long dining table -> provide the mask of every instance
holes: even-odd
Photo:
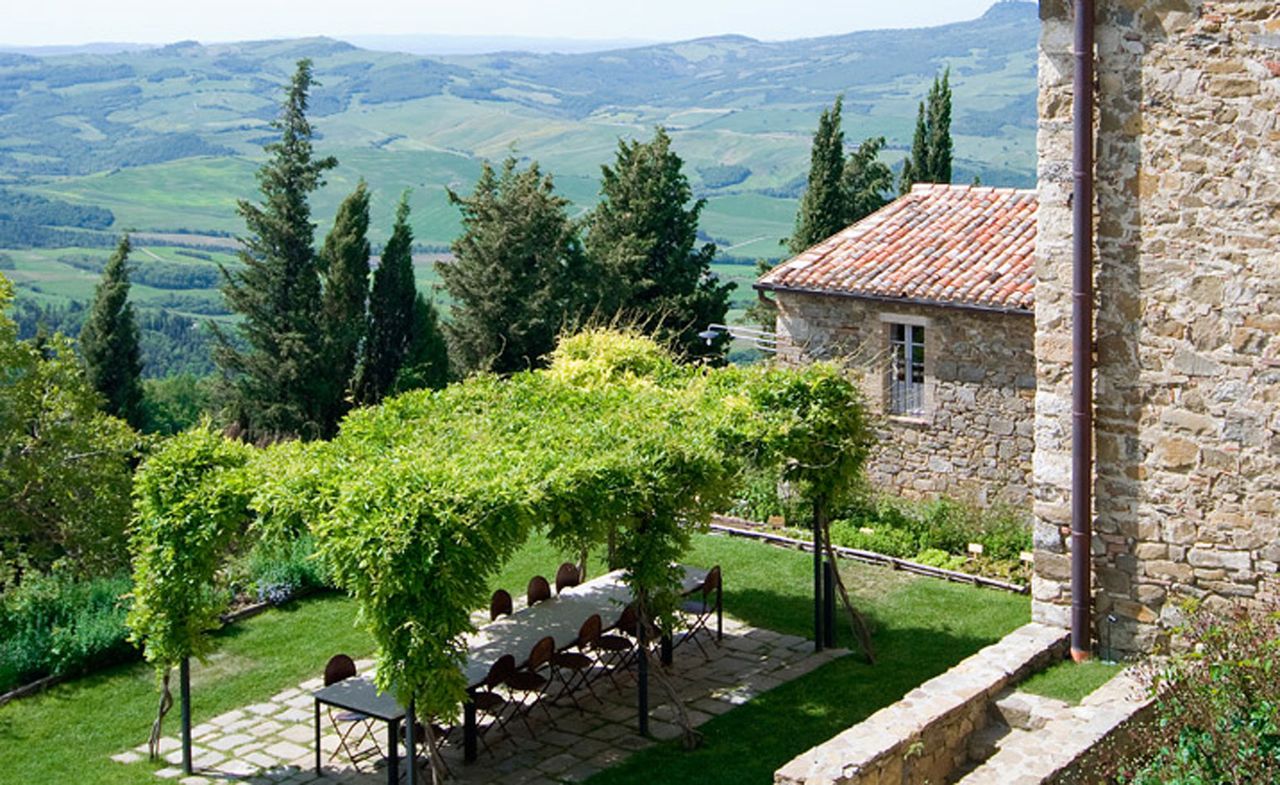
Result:
[[[512,654],[519,665],[525,662],[533,645],[544,637],[551,636],[558,651],[575,643],[582,623],[595,614],[599,614],[606,629],[613,626],[632,599],[632,592],[624,580],[622,570],[616,570],[564,590],[560,594],[492,621],[466,636],[468,653],[463,672],[469,687],[479,686],[488,674],[490,667],[505,654]],[[406,719],[406,711],[390,694],[379,693],[370,679],[357,676],[315,692],[316,772],[321,770],[320,737],[322,704],[359,712],[388,724],[388,784],[396,785],[398,777],[398,729]],[[475,705],[468,701],[464,706],[463,741],[465,762],[473,762],[477,755],[477,723]],[[709,570],[680,564],[682,592],[687,593],[697,590],[705,581]]]
[[[467,636],[468,656],[462,671],[469,686],[476,687],[482,683],[494,663],[505,654],[513,654],[518,664],[523,664],[534,644],[546,636],[553,637],[557,652],[575,643],[581,626],[591,615],[599,614],[606,629],[614,625],[624,609],[632,600],[632,591],[623,578],[625,571],[615,570],[564,590],[554,597],[492,621]],[[476,709],[473,703],[467,702],[464,706],[463,740],[465,761],[474,761],[477,753]],[[696,590],[706,579],[709,570],[681,564],[681,590],[686,593]]]

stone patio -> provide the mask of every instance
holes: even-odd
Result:
[[[632,678],[619,690],[605,678],[594,684],[602,702],[597,702],[584,689],[577,694],[585,712],[569,706],[551,706],[550,720],[539,711],[532,716],[536,739],[517,721],[510,723],[508,737],[496,730],[487,737],[491,752],[481,746],[478,760],[470,765],[462,763],[461,732],[453,733],[443,752],[454,781],[511,784],[580,781],[661,740],[677,738],[680,733],[664,690],[651,678],[650,738],[641,737],[636,730],[636,687]],[[338,740],[326,717],[322,723],[323,775],[314,771],[314,719],[311,692],[322,685],[318,677],[273,696],[270,700],[231,711],[193,728],[193,776],[182,775],[180,745],[176,737],[163,738],[161,748],[168,765],[156,771],[158,777],[188,785],[204,785],[228,780],[277,785],[336,782],[380,785],[386,781],[386,771],[363,763],[359,772],[341,758],[327,761]],[[804,674],[848,652],[840,648],[814,654],[810,640],[751,627],[726,616],[722,646],[706,645],[711,658],[707,661],[694,643],[677,648],[669,674],[697,726],[772,688]],[[147,755],[146,744],[111,757],[122,764],[141,765]],[[375,731],[380,744],[385,744],[386,725],[379,723]],[[371,661],[357,663],[362,674],[372,669]]]

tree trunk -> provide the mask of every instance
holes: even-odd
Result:
[[[677,721],[682,731],[682,743],[685,749],[691,750],[700,746],[703,739],[702,734],[694,728],[686,706],[671,681],[664,666],[652,656],[651,646],[646,644],[640,646],[640,656],[644,657],[650,674],[654,676],[666,694],[676,714]],[[644,637],[661,640],[661,634],[652,622],[647,600],[642,593],[637,605],[639,624],[643,630],[658,633]]]
[[[169,686],[172,669],[165,669],[161,682],[161,695],[156,718],[152,725],[148,742],[149,758],[154,761],[160,758],[159,743],[162,736],[163,720],[173,704],[173,698]]]
[[[827,517],[825,499],[820,498],[815,501],[814,514],[819,522],[823,540],[823,547],[831,564],[836,587],[849,614],[852,633],[870,664],[875,664],[875,652],[869,628],[865,620],[851,602],[838,567],[838,561],[832,544],[830,532],[830,523]]]

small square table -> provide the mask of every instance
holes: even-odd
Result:
[[[398,746],[399,728],[406,715],[405,709],[389,694],[378,692],[372,681],[362,677],[350,677],[315,692],[315,729],[316,773],[320,775],[322,766],[321,735],[321,704],[357,713],[388,723],[387,743],[388,747],[387,785],[398,785],[399,774],[398,767],[399,759]]]

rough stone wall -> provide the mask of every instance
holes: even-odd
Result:
[[[827,741],[803,753],[774,772],[775,785],[901,785],[905,783],[944,783],[967,762],[969,737],[990,723],[992,701],[1005,688],[1063,658],[1067,647],[1067,635],[1060,630],[1032,623],[1021,627],[938,676],[928,680],[897,701]]]
[[[921,417],[881,417],[879,445],[867,466],[873,486],[918,499],[947,494],[984,505],[999,502],[1030,509],[1034,371],[1033,344],[1034,319],[1026,315],[777,291],[779,356],[787,362],[842,357],[862,371],[864,390],[873,409],[883,415],[886,409],[889,358],[888,315],[925,321],[925,414]]]
[[[1280,10],[1275,2],[1201,2],[1197,0],[1120,0],[1097,3],[1096,326],[1094,593],[1098,645],[1121,653],[1149,651],[1165,639],[1184,596],[1203,599],[1210,607],[1269,593],[1280,558],[1276,509],[1280,498],[1280,114]],[[1069,621],[1070,352],[1072,11],[1067,0],[1041,0],[1042,31],[1039,70],[1039,199],[1037,253],[1035,483],[1036,554],[1033,619],[1065,626]]]

